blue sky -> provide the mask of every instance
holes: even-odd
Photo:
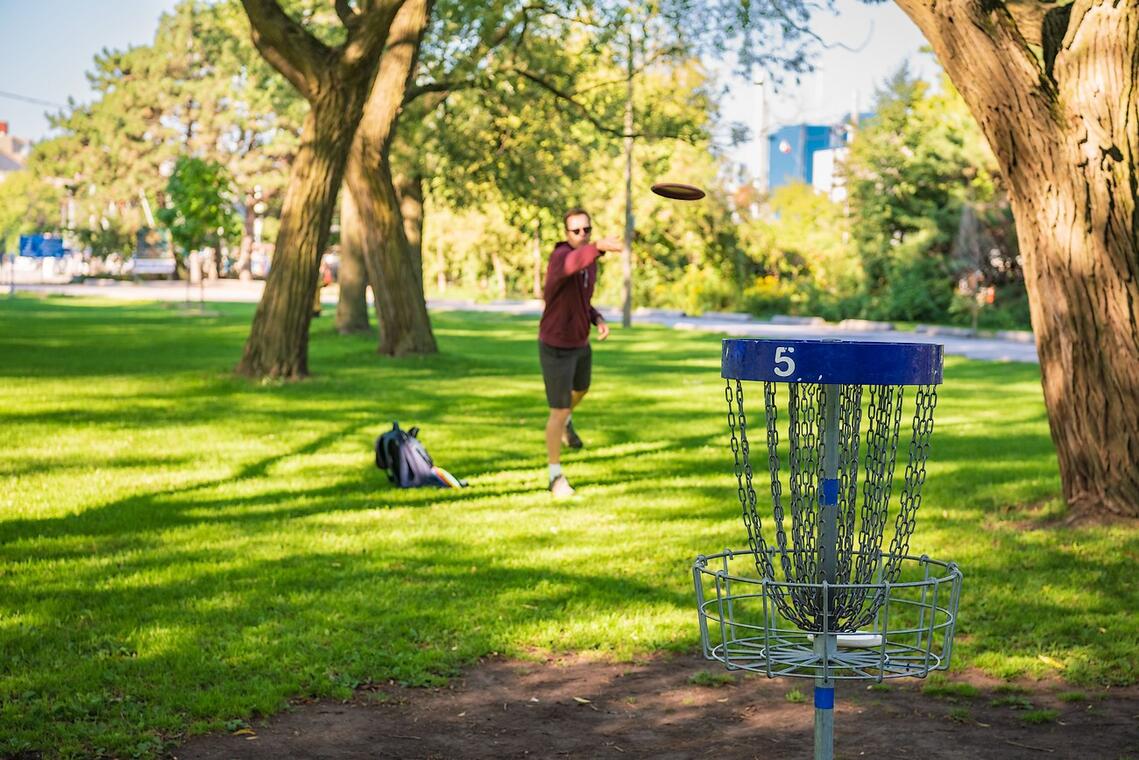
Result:
[[[64,105],[70,95],[83,102],[92,96],[84,74],[91,69],[94,56],[103,48],[119,49],[152,41],[162,12],[176,6],[174,0],[0,0],[0,91]],[[34,139],[44,136],[49,126],[43,112],[61,110],[0,95],[0,120],[8,121],[13,135]]]
[[[918,53],[924,41],[915,26],[892,2],[869,6],[855,0],[836,0],[837,16],[817,16],[811,28],[832,47],[820,51],[817,72],[768,95],[768,117],[762,119],[758,87],[739,81],[723,106],[726,120],[747,123],[757,134],[764,121],[770,126],[802,122],[829,122],[850,111],[856,100],[863,111],[869,105],[874,89],[907,59],[924,75],[936,70],[929,57]],[[91,96],[85,76],[95,55],[103,48],[123,48],[152,41],[161,12],[174,8],[177,0],[0,0],[0,92],[64,105],[71,96],[82,102]],[[35,139],[45,136],[49,127],[43,112],[59,109],[0,95],[0,120],[7,120],[14,135]],[[759,153],[754,143],[732,152],[733,160],[756,166]]]

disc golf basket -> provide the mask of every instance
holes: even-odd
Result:
[[[704,656],[729,667],[767,675],[815,679],[815,760],[832,759],[834,686],[838,680],[873,680],[924,675],[949,668],[962,578],[956,564],[910,554],[909,546],[920,504],[942,363],[942,346],[841,341],[724,339],[722,365],[739,499],[750,548],[697,557],[693,570]],[[762,392],[763,419],[758,434],[748,420],[744,400],[744,382]],[[770,478],[769,484],[756,482],[749,436],[758,441]],[[894,474],[899,442],[908,450],[904,473]]]

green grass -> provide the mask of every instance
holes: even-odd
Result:
[[[1050,709],[1042,709],[1027,711],[1020,715],[1020,719],[1024,722],[1033,725],[1037,725],[1055,722],[1059,715],[1058,711]]]
[[[1004,706],[1009,707],[1015,710],[1031,710],[1034,706],[1032,702],[1026,697],[1021,695],[1007,695],[991,700],[989,704],[992,707],[1000,707]]]
[[[215,305],[216,317],[183,316],[174,306],[24,298],[0,301],[0,400],[0,755],[35,749],[59,756],[154,755],[193,734],[276,712],[295,697],[347,697],[362,683],[438,684],[489,652],[524,658],[546,651],[590,651],[619,659],[658,650],[693,650],[698,640],[689,566],[696,554],[745,545],[727,444],[717,336],[647,327],[619,331],[595,349],[594,388],[574,420],[588,446],[565,463],[581,496],[570,503],[552,503],[544,491],[544,406],[532,318],[449,313],[434,315],[441,353],[430,358],[377,359],[371,337],[339,338],[327,318],[314,323],[310,353],[314,378],[301,384],[250,383],[231,375],[252,315],[251,305]],[[976,666],[1002,678],[1057,672],[1075,685],[1136,682],[1139,592],[1130,579],[1139,551],[1137,531],[1121,527],[1056,528],[1041,517],[1058,513],[1058,478],[1035,366],[948,360],[928,478],[912,551],[959,562],[965,575],[954,667]],[[393,490],[370,462],[373,439],[395,419],[423,427],[422,439],[440,464],[473,484],[465,491]]]
[[[922,693],[926,696],[951,699],[976,697],[980,691],[974,686],[967,683],[951,681],[941,674],[933,674],[922,687]]]
[[[790,703],[800,704],[806,702],[806,696],[799,688],[793,688],[785,693],[784,697],[786,701]]]
[[[1090,701],[1086,692],[1080,691],[1065,691],[1058,694],[1057,696],[1060,701],[1068,703],[1075,702],[1083,702]]]
[[[705,670],[690,676],[689,683],[700,686],[714,688],[731,685],[735,685],[736,681],[734,676],[726,672],[714,672]]]
[[[949,710],[948,717],[955,722],[962,723],[970,723],[974,720],[970,709],[965,707],[956,707]]]
[[[1029,690],[1024,686],[1012,683],[1002,683],[993,688],[993,692],[997,694],[1008,695],[1023,695],[1029,693]]]

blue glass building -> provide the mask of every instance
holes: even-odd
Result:
[[[801,124],[785,126],[768,135],[768,171],[767,175],[769,191],[773,191],[784,185],[798,181],[810,185],[813,180],[813,156],[817,151],[843,147],[848,143],[851,133],[849,117],[836,124]],[[867,113],[858,115],[860,120],[868,119],[874,114]]]

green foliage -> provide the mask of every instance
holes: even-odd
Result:
[[[12,172],[0,185],[0,252],[15,251],[20,235],[41,232],[58,231],[62,228],[61,217],[64,195],[62,190],[27,170]]]
[[[861,287],[861,271],[846,242],[848,224],[841,206],[803,183],[792,183],[776,190],[768,203],[769,215],[746,219],[743,223],[742,244],[748,248],[760,274],[744,292],[744,304],[747,311],[765,316],[775,313],[810,314],[832,319],[845,317],[857,312],[856,299]]]
[[[177,161],[166,189],[169,206],[160,210],[158,216],[169,229],[175,242],[186,252],[204,247],[210,242],[237,234],[240,226],[230,198],[230,181],[223,166],[199,158],[181,157]]]
[[[278,209],[305,107],[289,85],[265,64],[250,42],[248,25],[238,0],[215,2],[184,0],[161,18],[153,43],[124,50],[105,50],[96,57],[88,76],[96,96],[90,104],[74,103],[51,120],[59,135],[35,145],[28,167],[36,176],[69,186],[77,205],[77,233],[95,243],[104,238],[108,225],[121,229],[125,238],[132,239],[136,229],[147,225],[143,198],[153,209],[165,184],[161,170],[180,156],[189,155],[223,165],[236,186],[239,201],[248,203],[256,186],[273,214]]]
[[[844,166],[851,218],[851,242],[864,276],[862,315],[870,318],[936,322],[954,314],[964,322],[962,308],[953,301],[958,276],[979,269],[989,272],[987,281],[1023,286],[1015,267],[1015,245],[1010,253],[1011,224],[993,156],[966,106],[945,76],[937,93],[903,66],[878,94],[874,118],[858,129]],[[970,215],[964,221],[979,223],[986,245],[962,245],[963,215],[968,208]],[[1005,251],[998,262],[991,261],[991,250]]]
[[[542,274],[550,251],[564,236],[561,214],[570,206],[581,205],[592,213],[595,237],[624,234],[624,168],[621,139],[599,131],[591,122],[530,86],[524,104],[475,92],[452,102],[463,103],[461,123],[449,123],[445,160],[435,172],[424,239],[424,265],[426,285],[438,289],[439,282],[494,298],[534,295],[534,273]],[[714,111],[708,76],[697,63],[685,61],[660,63],[636,75],[637,101],[663,104],[641,128],[685,133],[691,141],[638,139],[634,153],[635,303],[670,306],[696,312],[733,307],[738,301],[737,267],[741,257],[727,197],[714,191],[700,204],[679,204],[652,194],[648,188],[663,177],[684,177],[713,190],[722,164],[711,155],[704,131],[710,128]],[[595,64],[577,83],[583,103],[601,100],[595,112],[618,114],[606,101],[625,87],[620,71]],[[603,258],[596,299],[599,303],[620,304],[622,283],[619,254]],[[536,264],[534,252],[535,229],[541,261]],[[496,136],[495,129],[507,129],[508,135]],[[489,140],[496,149],[485,150]]]

